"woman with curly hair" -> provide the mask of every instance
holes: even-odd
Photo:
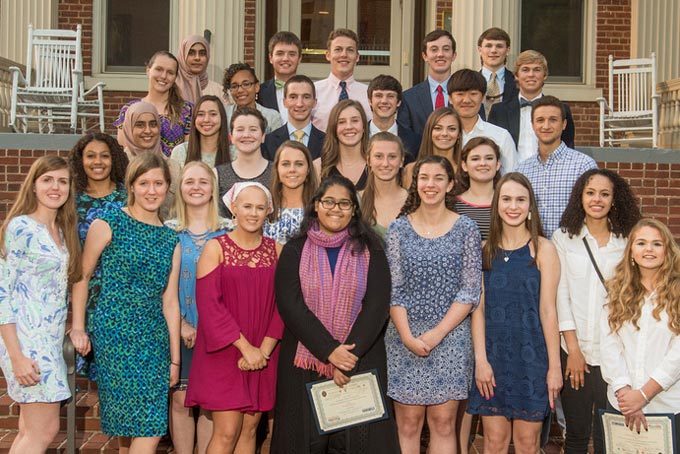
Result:
[[[149,79],[149,83],[147,95],[140,99],[135,99],[125,104],[121,109],[118,117],[112,124],[118,128],[118,140],[122,143],[122,130],[127,111],[134,104],[142,101],[152,104],[156,109],[160,117],[159,127],[160,125],[161,148],[164,155],[169,157],[173,148],[186,140],[187,136],[190,132],[190,126],[193,104],[184,99],[176,82],[179,63],[177,59],[172,53],[163,50],[155,53],[149,60],[146,67],[146,73]]]
[[[447,106],[439,108],[432,112],[428,118],[423,132],[421,145],[418,155],[420,159],[432,155],[438,155],[447,158],[456,172],[459,167],[462,137],[460,120],[458,115],[452,107]],[[411,163],[406,166],[402,183],[406,189],[410,188],[415,163]]]
[[[426,418],[430,432],[429,452],[443,453],[456,452],[457,439],[455,431],[459,403],[467,399],[472,378],[473,359],[470,314],[479,303],[481,288],[481,238],[475,222],[454,212],[454,172],[450,161],[443,156],[431,155],[417,161],[414,167],[414,178],[406,201],[397,219],[390,225],[387,235],[387,252],[392,278],[391,319],[385,337],[388,359],[388,395],[394,400],[400,445],[403,452],[420,452],[420,434]]]
[[[191,132],[187,141],[178,145],[172,150],[171,158],[179,163],[180,167],[192,161],[202,161],[212,168],[230,161],[229,129],[225,110],[221,101],[217,96],[205,95],[200,98],[194,107],[190,128]]]
[[[112,208],[120,208],[126,204],[127,196],[124,180],[128,159],[122,148],[114,138],[107,134],[99,132],[85,134],[75,145],[69,155],[70,168],[75,184],[75,200],[78,219],[78,233],[82,247],[84,243],[90,225],[106,211]],[[101,271],[97,265],[90,282],[87,304],[88,318],[95,306],[99,294]],[[94,355],[90,353],[84,360],[78,360],[78,370],[93,380],[96,380],[96,369],[93,362]]]
[[[599,318],[607,297],[604,281],[613,276],[615,267],[622,258],[630,230],[640,218],[640,213],[632,190],[623,178],[614,172],[606,169],[592,169],[587,171],[576,181],[567,206],[561,218],[560,229],[553,234],[552,241],[556,248],[561,262],[561,274],[557,297],[557,305],[559,328],[562,335],[561,364],[565,382],[561,395],[566,421],[565,454],[586,452],[592,434],[595,453],[603,453],[603,439],[599,410],[607,408],[606,387],[600,368],[601,364]]]
[[[544,420],[550,413],[562,385],[559,351],[559,336],[556,309],[556,295],[559,278],[559,259],[552,243],[544,237],[535,196],[529,179],[517,172],[509,172],[499,181],[493,197],[490,235],[483,248],[484,274],[484,298],[478,311],[485,316],[483,320],[473,318],[473,337],[475,345],[475,382],[469,402],[468,412],[482,416],[484,432],[484,452],[507,452],[511,439],[517,452],[528,453],[539,452],[541,428]]]
[[[374,228],[381,238],[385,239],[388,227],[395,220],[406,200],[408,192],[400,186],[401,173],[406,155],[404,145],[399,137],[389,132],[377,132],[369,141],[367,162],[369,167],[368,180],[365,190],[361,193],[362,215],[365,221]]]
[[[358,101],[347,99],[340,102],[334,106],[329,115],[326,137],[321,152],[321,157],[314,160],[314,167],[320,181],[331,175],[341,175],[352,181],[358,191],[364,190],[367,182],[368,168],[366,161],[369,137],[367,118],[362,106]]]
[[[69,288],[81,275],[80,247],[77,234],[72,175],[65,159],[57,156],[45,156],[36,160],[30,168],[17,197],[0,230],[0,367],[7,382],[7,394],[19,407],[19,431],[10,448],[11,453],[44,453],[58,432],[60,404],[71,396],[67,380],[67,371],[62,349],[68,309]]]
[[[600,319],[601,341],[602,375],[607,384],[607,396],[609,404],[625,416],[626,425],[632,430],[648,429],[645,415],[652,413],[675,413],[675,437],[680,436],[680,381],[680,250],[668,228],[658,220],[642,219],[632,229],[621,262],[617,265],[614,277],[607,282],[609,301],[605,306]]]

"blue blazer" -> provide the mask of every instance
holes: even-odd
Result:
[[[261,151],[264,158],[273,161],[277,150],[282,143],[290,139],[287,124],[266,135],[265,140],[261,147]],[[312,127],[308,143],[308,148],[313,159],[320,157],[326,134],[313,126]]]
[[[504,88],[502,98],[502,102],[512,97],[517,97],[519,93],[516,80],[513,73],[506,67],[505,70],[505,77]],[[479,113],[482,119],[482,120],[486,121],[486,114],[483,103],[481,107]]]
[[[279,109],[277,100],[276,95],[276,88],[274,83],[274,79],[270,79],[260,84],[260,89],[257,96],[257,102],[261,105],[278,111]]]
[[[403,92],[401,104],[398,111],[397,120],[400,128],[404,127],[418,134],[422,134],[426,122],[429,116],[434,111],[428,80],[426,80]]]
[[[517,146],[520,128],[520,110],[519,97],[516,95],[505,99],[500,103],[494,104],[490,110],[488,122],[501,127],[505,129],[509,132]],[[574,148],[575,131],[575,127],[572,115],[569,106],[565,103],[563,103],[566,109],[566,127],[562,133],[561,138],[569,148]]]

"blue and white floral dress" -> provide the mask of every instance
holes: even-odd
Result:
[[[281,244],[284,244],[298,233],[304,216],[304,208],[281,208],[279,211],[279,216],[277,220],[271,223],[266,221],[263,227],[264,232],[264,236],[271,238]]]
[[[66,368],[62,350],[67,312],[68,251],[55,243],[46,226],[24,214],[13,219],[9,222],[5,235],[5,260],[0,259],[0,325],[15,324],[22,353],[36,362],[39,369],[40,382],[33,386],[22,386],[16,380],[4,341],[0,338],[0,366],[7,381],[8,393],[13,400],[20,403],[59,402],[70,397]]]

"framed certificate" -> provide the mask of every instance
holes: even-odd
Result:
[[[670,454],[675,453],[676,442],[675,437],[675,414],[653,414],[645,415],[648,426],[648,431],[643,430],[638,434],[636,430],[631,431],[625,424],[625,417],[619,413],[608,411],[600,410],[600,415],[602,420],[605,445],[605,452],[609,454],[636,454],[640,453],[661,454]]]
[[[363,424],[388,419],[385,402],[377,376],[377,370],[371,370],[352,376],[348,384],[341,388],[335,384],[332,379],[313,382],[306,385],[316,424],[320,434],[326,434]]]

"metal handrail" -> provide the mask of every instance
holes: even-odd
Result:
[[[67,441],[66,454],[76,454],[76,402],[77,398],[76,391],[76,360],[75,349],[68,333],[64,338],[63,347],[63,355],[66,363],[67,371],[67,380],[71,392],[71,396],[67,401],[66,405],[67,409]]]

